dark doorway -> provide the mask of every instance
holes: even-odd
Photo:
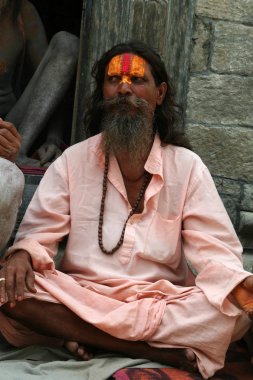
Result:
[[[34,5],[38,11],[43,22],[47,33],[49,41],[53,35],[57,32],[63,30],[70,32],[74,34],[79,37],[80,33],[80,29],[82,12],[82,7],[83,1],[81,0],[30,0]]]

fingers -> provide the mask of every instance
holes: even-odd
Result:
[[[14,136],[18,139],[20,140],[20,135],[15,127],[11,122],[5,121],[1,118],[0,119],[0,129],[5,129],[7,130]]]
[[[9,302],[11,307],[14,307],[16,304],[16,300],[15,293],[16,295],[15,288],[16,284],[15,273],[13,269],[7,266],[3,269],[5,269],[5,289],[7,297],[7,301]],[[20,280],[19,281],[20,283]]]
[[[5,276],[3,270],[1,270],[0,273],[0,301],[1,303],[5,303],[6,301],[5,283]]]
[[[26,286],[27,290],[33,293],[36,293],[37,291],[35,287],[34,280],[35,282],[35,276],[33,271],[30,267],[27,273],[26,280]]]
[[[15,307],[16,303],[17,300],[21,302],[24,298],[24,291],[26,283],[26,269],[21,267],[17,269],[15,266],[10,265],[6,265],[5,272],[5,288],[7,296],[9,302],[11,307]]]
[[[243,286],[250,291],[252,291],[253,293],[253,275],[248,277],[243,281]]]
[[[14,160],[20,148],[21,144],[21,137],[12,123],[7,122],[3,121],[0,117],[0,156],[10,160]]]
[[[26,289],[31,292],[35,293],[36,291],[34,284],[34,275],[30,261],[30,257],[28,253],[24,251],[20,251],[15,253],[11,258],[7,260],[1,272],[0,283],[0,291],[1,302],[9,302],[10,307],[15,307],[17,301],[22,301],[24,298],[24,294]],[[1,280],[3,278],[6,280]],[[4,283],[4,286],[1,284]]]

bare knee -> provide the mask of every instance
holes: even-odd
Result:
[[[73,62],[77,62],[78,55],[79,49],[79,38],[72,34],[68,32],[64,31],[60,31],[53,36],[49,46],[49,50],[51,48],[56,54],[60,54],[60,55],[65,57],[65,60]]]

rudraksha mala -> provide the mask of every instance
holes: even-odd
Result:
[[[111,255],[120,248],[123,243],[126,225],[130,217],[134,214],[138,207],[145,193],[145,191],[151,179],[152,175],[146,171],[144,173],[144,180],[138,196],[124,224],[120,238],[118,242],[115,247],[110,250],[105,250],[103,243],[103,221],[104,215],[105,201],[107,190],[107,183],[109,167],[109,154],[106,154],[105,160],[105,164],[103,182],[103,187],[100,211],[98,230],[98,240],[99,246],[102,252],[107,255]]]

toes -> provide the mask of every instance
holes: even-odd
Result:
[[[91,359],[92,357],[92,355],[86,351],[86,350],[83,346],[79,346],[78,350],[77,351],[77,355],[81,357],[82,359],[86,361]]]
[[[76,342],[72,341],[68,341],[67,343],[66,341],[64,345],[67,350],[68,350],[72,353],[77,353],[77,352],[79,348],[79,344]]]
[[[79,357],[85,361],[90,360],[92,357],[92,355],[82,346],[77,343],[79,342],[69,341],[67,343],[66,341],[64,345],[67,350],[68,350],[73,354],[74,354]]]
[[[194,361],[196,360],[196,356],[194,352],[192,352],[194,351],[190,349],[186,349],[185,352],[186,358],[190,361]]]

